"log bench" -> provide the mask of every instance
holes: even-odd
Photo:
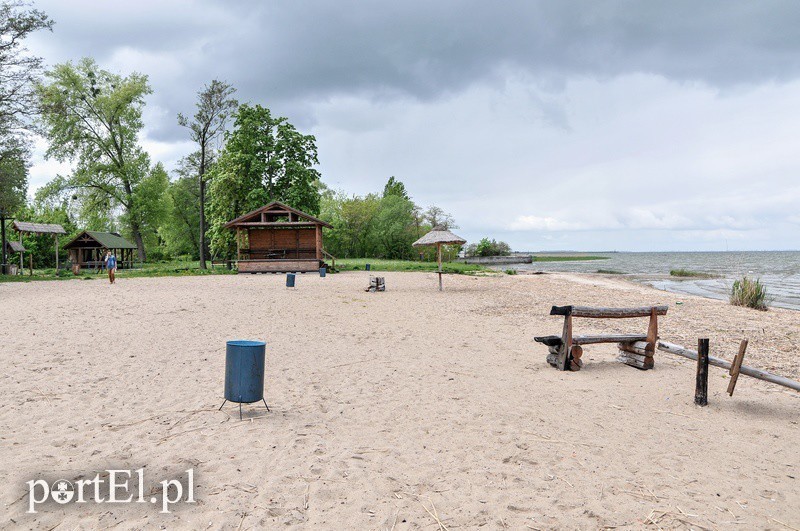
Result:
[[[603,343],[617,343],[619,350],[618,360],[629,365],[645,370],[652,368],[654,364],[653,356],[658,338],[657,316],[667,314],[668,306],[649,306],[629,308],[604,308],[569,305],[571,306],[553,306],[549,315],[564,316],[564,323],[561,337],[556,335],[535,337],[535,341],[545,345],[549,348],[548,362],[560,370],[579,370],[583,365],[582,359],[583,345]],[[615,319],[626,318],[649,317],[649,324],[646,334],[575,335],[573,335],[573,319],[577,317],[586,318],[608,318]]]

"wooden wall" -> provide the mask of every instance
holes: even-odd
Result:
[[[301,229],[250,229],[248,232],[249,247],[251,251],[261,251],[291,249],[302,249],[311,250],[316,249],[316,233],[314,228],[305,228]]]

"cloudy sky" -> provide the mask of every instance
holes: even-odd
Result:
[[[454,215],[463,236],[472,241],[486,235],[507,241],[517,250],[723,250],[800,249],[800,3],[793,1],[519,1],[500,2],[431,0],[377,1],[137,1],[39,0],[34,3],[55,19],[54,32],[37,34],[28,45],[50,64],[92,56],[105,68],[125,75],[135,70],[148,75],[154,91],[147,104],[142,142],[153,158],[171,167],[193,148],[176,122],[177,112],[192,113],[196,92],[213,78],[225,80],[237,87],[239,100],[263,104],[317,138],[324,183],[355,195],[379,191],[390,175],[403,180],[417,204],[436,204]],[[37,155],[31,174],[32,190],[66,169]]]

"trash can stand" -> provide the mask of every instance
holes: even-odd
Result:
[[[268,412],[270,410],[263,396],[265,364],[265,349],[266,343],[262,341],[233,340],[226,343],[225,397],[224,401],[219,410],[229,401],[239,403],[240,421],[242,417],[242,403],[254,403],[262,400]]]

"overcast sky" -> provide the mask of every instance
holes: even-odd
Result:
[[[91,55],[104,68],[126,75],[135,70],[148,75],[154,92],[147,102],[143,144],[153,158],[170,168],[193,148],[176,121],[177,112],[192,113],[197,90],[216,77],[237,87],[239,100],[263,104],[317,138],[323,182],[351,194],[377,193],[392,174],[403,181],[417,204],[439,206],[454,215],[461,235],[471,241],[487,236],[505,240],[518,250],[725,250],[800,249],[800,2],[788,1],[503,1],[217,1],[140,1],[135,2],[39,0],[34,3],[56,21],[53,32],[32,36],[28,47],[51,65]],[[37,155],[31,173],[31,190],[68,170]]]

